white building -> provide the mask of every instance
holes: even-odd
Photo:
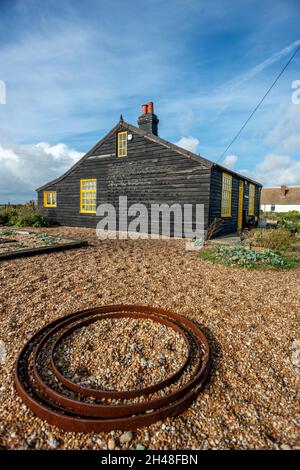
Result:
[[[300,211],[300,187],[288,187],[285,185],[283,185],[279,188],[263,188],[261,192],[261,209],[266,212],[277,212]]]

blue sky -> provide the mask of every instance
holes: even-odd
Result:
[[[300,42],[300,0],[213,0],[209,2],[198,0],[156,0],[124,2],[120,1],[92,0],[79,1],[33,0],[19,1],[1,0],[0,35],[0,79],[6,88],[6,102],[0,106],[0,202],[19,202],[35,197],[33,189],[63,172],[98,140],[115,125],[122,113],[126,121],[135,124],[143,102],[153,100],[160,121],[159,134],[169,141],[178,143],[212,160],[217,160]],[[226,155],[224,164],[250,175],[267,185],[300,185],[300,104],[292,103],[292,84],[300,78],[300,51],[250,123]]]

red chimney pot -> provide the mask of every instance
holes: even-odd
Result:
[[[147,104],[143,104],[142,107],[142,115],[143,115],[147,114],[148,110],[148,105]]]
[[[149,113],[153,114],[154,112],[154,105],[152,101],[148,103],[148,113]]]

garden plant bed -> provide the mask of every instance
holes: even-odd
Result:
[[[253,248],[249,248],[238,243],[231,245],[221,245],[221,244],[211,247],[207,247],[198,253],[202,259],[214,264],[224,264],[222,265],[238,268],[262,270],[271,269],[282,269],[280,270],[292,269],[300,266],[300,251],[295,247],[293,251],[283,254],[270,249],[264,249],[259,247]]]
[[[27,257],[50,252],[82,247],[87,245],[87,241],[76,240],[63,236],[60,234],[49,234],[45,232],[14,229],[0,229],[0,261],[23,257]]]
[[[44,256],[3,262],[0,266],[0,321],[0,445],[9,449],[134,449],[143,447],[147,449],[278,449],[299,448],[299,408],[298,403],[300,363],[299,354],[300,269],[282,270],[255,270],[237,269],[219,264],[212,264],[200,258],[198,252],[186,252],[184,240],[97,240],[94,229],[61,227],[40,229],[40,231],[88,241],[90,246],[60,253],[48,253],[46,261]],[[130,304],[155,306],[176,312],[197,322],[208,338],[212,349],[213,365],[209,382],[191,406],[181,415],[154,423],[127,434],[122,431],[84,433],[66,432],[36,417],[25,405],[14,387],[14,368],[18,353],[35,332],[49,322],[76,311],[110,304]],[[73,372],[66,366],[65,372]]]

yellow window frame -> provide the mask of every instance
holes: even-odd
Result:
[[[82,213],[95,214],[96,212],[96,181],[98,181],[94,178],[90,178],[92,179],[81,179],[80,182],[80,213]],[[88,183],[95,183],[93,188],[92,189]],[[89,207],[94,206],[95,204],[95,209],[87,209],[87,205]],[[88,186],[87,190],[84,186]]]
[[[43,196],[44,207],[46,208],[48,207],[50,208],[57,207],[57,192],[55,191],[44,191]]]
[[[232,199],[232,176],[228,174],[223,172],[222,177],[222,191],[221,212],[221,217],[231,217]]]
[[[126,157],[127,155],[127,131],[121,131],[123,132],[118,132],[117,137],[117,154],[118,158]]]
[[[249,202],[248,211],[248,215],[254,216],[255,214],[255,185],[253,184],[249,184]]]

